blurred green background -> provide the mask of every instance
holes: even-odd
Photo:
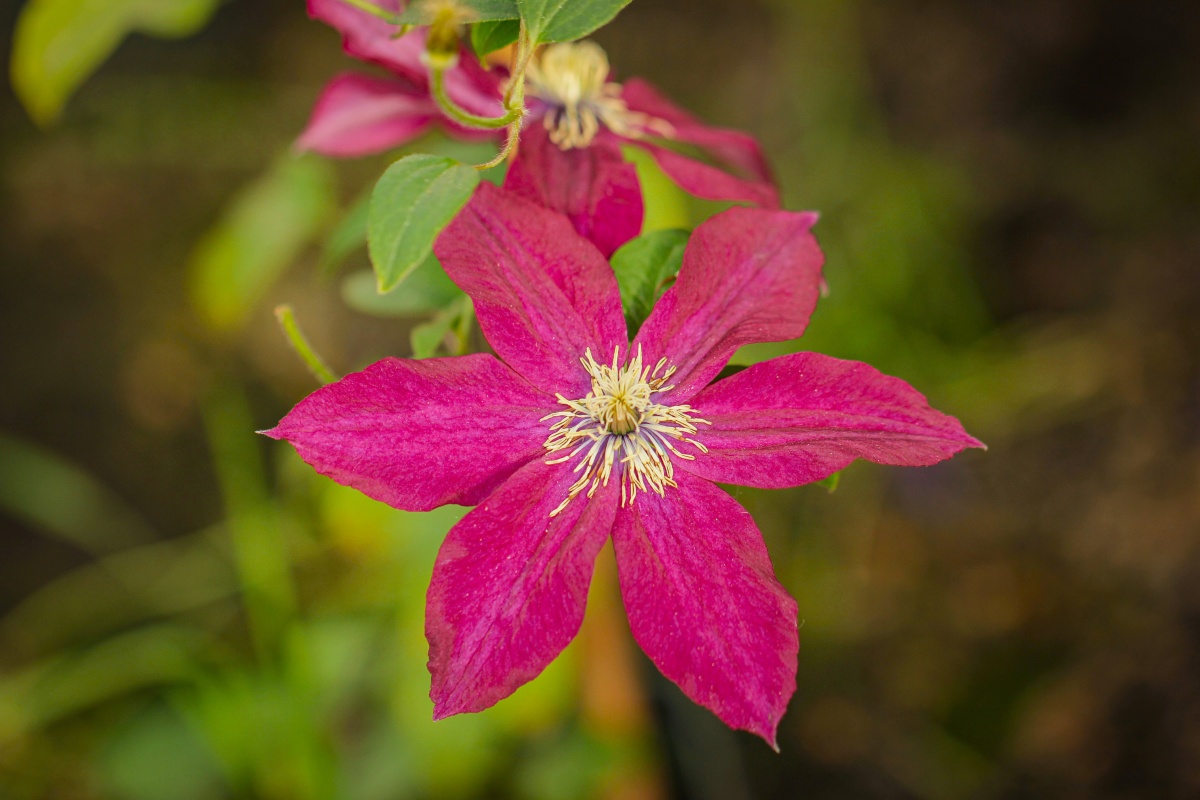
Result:
[[[1192,798],[1200,796],[1200,131],[1200,5],[1183,0],[1138,4],[1108,0],[860,0],[637,0],[598,36],[620,75],[643,75],[710,121],[754,131],[775,162],[790,208],[819,208],[830,292],[800,347],[872,363],[911,382],[991,446],[928,470],[850,466],[837,490],[734,491],[762,526],[779,575],[802,609],[799,688],[780,729],[781,754],[722,726],[657,676],[630,642],[605,553],[580,639],[542,677],[487,713],[431,723],[422,629],[423,595],[439,539],[463,510],[404,515],[317,477],[286,448],[255,436],[316,385],[277,331],[272,306],[292,302],[312,341],[340,373],[441,340],[453,320],[435,310],[447,297],[434,279],[382,304],[370,296],[365,252],[354,247],[355,205],[390,157],[336,163],[288,154],[322,84],[350,63],[332,31],[307,19],[300,0],[228,0],[197,33],[172,41],[134,35],[80,88],[54,126],[38,129],[6,86],[0,93],[0,754],[0,797],[159,800],[356,798],[930,798]],[[653,183],[653,224],[676,224],[711,210]],[[0,38],[8,49],[21,2],[0,9]],[[743,360],[782,352],[794,345],[753,348]]]

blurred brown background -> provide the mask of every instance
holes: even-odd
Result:
[[[1093,0],[841,2],[833,0],[637,0],[598,36],[620,75],[642,75],[710,121],[754,131],[776,165],[790,208],[819,208],[831,292],[801,347],[868,361],[911,382],[991,446],[927,471],[851,466],[837,491],[736,492],[762,526],[782,581],[801,602],[800,686],[780,731],[781,756],[747,736],[730,733],[645,670],[640,684],[652,731],[643,782],[523,783],[500,765],[461,796],[600,796],[716,798],[1191,798],[1200,796],[1200,66],[1200,5],[1183,0],[1141,3]],[[345,306],[337,282],[316,278],[316,247],[308,247],[236,331],[215,334],[198,322],[189,300],[189,253],[239,190],[289,147],[324,80],[351,65],[331,31],[307,19],[299,2],[232,0],[199,35],[174,43],[133,36],[77,95],[58,127],[38,131],[6,88],[0,91],[0,433],[74,464],[133,510],[113,538],[173,539],[217,523],[226,512],[201,411],[205,396],[232,379],[247,388],[250,427],[267,427],[314,385],[273,327],[272,303],[292,301],[318,347],[344,372],[388,353],[407,354],[411,320],[367,317]],[[100,762],[113,731],[162,691],[156,682],[0,739],[0,797],[140,797]],[[7,503],[0,515],[0,610],[24,615],[0,628],[0,668],[12,674],[53,650],[28,627],[30,596],[98,558]],[[287,797],[292,792],[224,773],[185,797]],[[388,163],[380,158],[333,167],[337,196],[344,206]],[[450,796],[418,782],[415,789],[338,788],[330,797]],[[301,563],[301,605],[332,579]],[[83,627],[53,647],[80,648],[111,634]],[[2,472],[9,493],[36,493],[12,461]],[[8,2],[0,14],[6,44],[20,4]],[[237,624],[214,625],[236,651]]]

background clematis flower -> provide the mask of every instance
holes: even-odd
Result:
[[[644,214],[642,195],[634,166],[623,158],[621,145],[634,145],[648,151],[665,173],[688,193],[706,199],[747,203],[776,209],[780,197],[759,143],[746,133],[706,125],[662,96],[646,82],[635,78],[622,85],[611,81],[607,55],[593,42],[548,45],[528,72],[526,127],[504,186],[512,191],[569,217],[578,232],[592,241],[607,256],[640,232]],[[427,69],[421,61],[426,33],[420,29],[395,39],[393,25],[338,0],[308,0],[309,14],[341,31],[347,54],[388,68],[396,77],[384,79],[349,73],[336,77],[323,91],[297,147],[336,157],[350,157],[382,151],[405,144],[440,122],[455,136],[473,138],[496,136],[496,132],[463,128],[444,117],[429,93]],[[501,98],[508,70],[485,69],[467,52],[446,75],[447,92],[456,104],[474,115],[495,117],[503,114]],[[697,160],[673,148],[697,149],[719,166]],[[398,0],[380,6],[395,11]]]
[[[322,90],[306,128],[297,141],[297,148],[335,157],[354,157],[383,151],[410,142],[440,123],[461,138],[490,138],[496,133],[462,127],[445,118],[430,94],[428,68],[422,61],[428,31],[422,27],[397,38],[395,25],[338,0],[307,0],[308,15],[332,26],[342,34],[344,51],[352,57],[382,66],[394,75],[387,79],[350,72],[337,76]],[[507,72],[485,69],[465,50],[457,65],[446,71],[446,92],[462,109],[480,116],[502,115],[501,88]],[[379,0],[375,3],[386,11],[399,12],[400,0]]]
[[[864,365],[806,352],[772,359],[710,384],[740,345],[799,337],[817,302],[823,257],[810,231],[816,215],[734,207],[695,229],[678,276],[630,344],[613,273],[596,246],[578,236],[564,217],[485,184],[438,240],[436,251],[449,276],[473,299],[482,331],[497,354],[421,360],[389,358],[317,391],[300,403],[267,436],[288,440],[317,471],[400,509],[424,511],[449,502],[475,506],[449,533],[437,557],[428,594],[426,623],[435,718],[487,708],[538,674],[571,641],[581,625],[595,558],[610,536],[633,637],[664,674],[730,726],[755,732],[774,746],[776,729],[795,687],[798,646],[797,605],[777,580],[752,516],[715,483],[784,488],[822,479],[858,458],[899,466],[930,465],[980,443],[907,384]]]

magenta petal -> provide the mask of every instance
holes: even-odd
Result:
[[[958,420],[930,408],[926,398],[902,380],[882,374],[869,365],[811,353],[798,353],[764,361],[710,386],[691,400],[699,416],[711,422],[695,435],[710,451],[678,466],[710,480],[766,488],[779,488],[801,485],[827,477],[858,458],[899,466],[924,466],[940,462],[969,447],[983,447],[979,441],[967,434]]]
[[[613,536],[622,593],[634,638],[666,677],[675,682],[689,698],[713,711],[726,725],[758,734],[775,747],[775,730],[795,689],[798,647],[797,604],[776,580],[762,538],[750,514],[722,490],[702,479],[677,471],[678,489],[668,489],[664,498],[644,493],[618,514]]]
[[[308,13],[312,18],[322,21],[339,31],[343,37],[343,47],[348,54],[356,58],[378,64],[421,85],[425,83],[427,71],[419,59],[424,47],[425,32],[418,31],[396,38],[397,27],[368,13],[355,8],[342,0],[307,0]],[[398,13],[402,5],[400,0],[371,0],[379,7],[388,11]]]
[[[662,296],[639,332],[635,342],[644,348],[647,363],[654,364],[661,356],[678,369],[671,381],[676,388],[657,402],[683,404],[716,376],[739,346],[751,343],[789,340],[801,336],[818,299],[823,257],[809,228],[816,222],[816,214],[734,208],[714,216],[696,229],[687,247],[676,284]]]
[[[634,78],[624,83],[622,97],[631,111],[639,112],[669,123],[674,131],[672,139],[698,146],[725,163],[738,169],[748,177],[773,186],[773,177],[761,147],[755,138],[744,132],[707,125],[667,99],[646,81]]]
[[[524,464],[542,454],[548,426],[539,420],[556,406],[553,398],[538,392],[491,355],[477,354],[463,357],[416,360],[387,358],[318,390],[299,403],[267,436],[292,442],[300,456],[318,471],[373,498],[404,510],[425,511],[450,502],[473,506]]]
[[[666,175],[686,192],[700,198],[712,200],[750,203],[769,209],[779,208],[778,190],[770,182],[742,179],[715,167],[692,159],[670,150],[641,140],[633,140],[636,144],[649,152]]]
[[[297,148],[335,157],[352,157],[383,151],[411,141],[425,132],[440,114],[425,92],[402,80],[377,78],[351,73],[340,75],[327,85],[317,102],[307,127],[298,140]]]
[[[479,62],[476,56],[464,48],[460,54],[459,63],[445,74],[446,92],[458,106],[472,114],[490,117],[502,116],[505,112],[502,100],[503,92],[502,88],[507,79],[507,71],[502,69],[485,69]],[[499,135],[498,131],[490,131],[491,135]],[[480,132],[476,129],[465,129],[476,133]]]
[[[617,284],[609,264],[593,244],[577,235],[567,218],[484,182],[471,201],[438,238],[434,251],[450,278],[473,299],[480,327],[500,358],[532,383],[547,392],[582,398],[591,382],[579,361],[589,347],[597,359],[610,358],[616,346],[626,349],[627,337]]]
[[[617,507],[616,481],[598,491],[594,497],[578,496],[555,518],[548,515],[566,495],[576,476],[568,464],[547,465],[538,459],[521,469],[450,531],[438,555],[428,595],[426,625],[435,719],[489,707],[540,673],[576,635],[582,621],[595,558],[610,533]]]
[[[594,243],[606,257],[641,232],[644,213],[642,196],[635,167],[623,159],[618,139],[611,136],[598,136],[589,147],[563,150],[553,143],[543,126],[535,123],[523,132],[520,149],[506,177],[505,188],[530,200],[567,216],[580,234]]]

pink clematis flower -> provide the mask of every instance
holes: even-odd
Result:
[[[506,188],[569,217],[579,233],[590,239],[607,256],[640,232],[645,211],[634,165],[624,160],[620,147],[629,143],[648,151],[667,175],[688,192],[701,198],[777,208],[780,197],[758,141],[747,134],[704,124],[669,101],[643,80],[633,79],[623,85],[612,82],[607,57],[598,44],[583,42],[547,46],[530,67],[527,86],[528,114],[521,147],[505,182]],[[425,33],[419,30],[395,39],[393,26],[339,0],[308,0],[309,14],[341,31],[348,54],[387,67],[396,77],[387,80],[350,73],[335,78],[325,89],[297,146],[329,156],[346,157],[382,151],[413,140],[441,121],[456,137],[489,137],[496,133],[467,129],[446,121],[429,94],[427,71],[421,60]],[[506,69],[484,70],[475,58],[465,51],[457,66],[447,72],[447,90],[453,100],[470,113],[485,116],[501,116]],[[720,167],[694,159],[666,146],[673,143],[699,149]],[[398,2],[379,4],[393,11]]]
[[[420,360],[388,358],[315,392],[296,406],[267,436],[288,440],[317,471],[403,510],[427,510],[448,503],[477,506],[451,529],[436,559],[428,595],[426,624],[435,718],[487,708],[533,678],[573,639],[581,624],[595,557],[611,536],[632,634],[663,674],[730,726],[755,732],[774,746],[776,729],[795,687],[798,648],[797,605],[777,580],[752,516],[715,483],[777,488],[816,482],[859,458],[895,465],[930,465],[980,443],[907,384],[864,365],[807,352],[779,357],[710,384],[739,346],[800,336],[817,302],[823,257],[810,231],[815,214],[735,208],[707,220],[692,236],[678,277],[630,343],[614,275],[598,248],[577,235],[565,218],[485,183],[437,242],[436,251],[449,276],[473,299],[482,330],[496,353]]]
[[[339,0],[308,0],[308,14],[342,32],[344,49],[350,56],[381,66],[393,74],[392,78],[379,78],[356,73],[343,73],[335,78],[323,89],[306,128],[297,141],[297,148],[335,157],[354,157],[387,150],[418,138],[439,123],[463,138],[493,137],[495,133],[464,128],[447,121],[430,95],[427,67],[422,61],[427,31],[422,28],[396,38],[394,25]],[[502,115],[501,86],[506,77],[503,73],[486,70],[471,55],[467,54],[446,75],[447,94],[464,110],[480,116]],[[399,12],[400,0],[378,0],[377,5],[387,11]]]

